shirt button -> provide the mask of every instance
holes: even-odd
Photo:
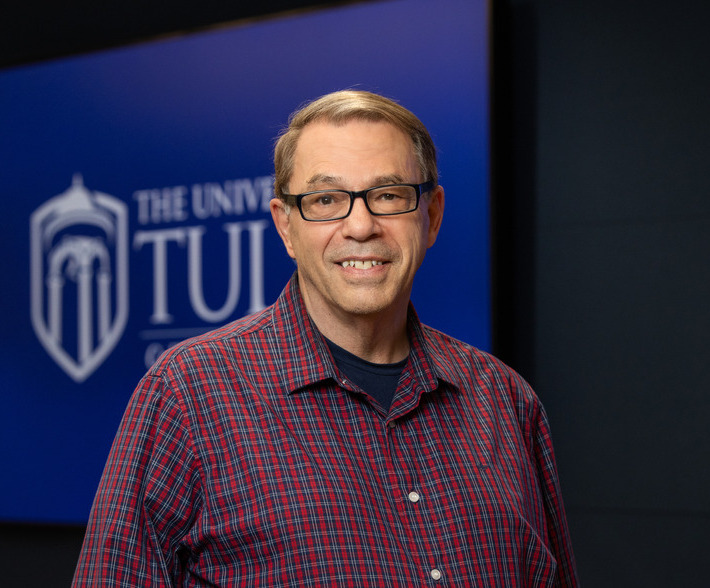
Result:
[[[420,500],[420,496],[417,492],[413,491],[408,494],[408,498],[412,503],[416,503]]]
[[[433,580],[437,581],[441,579],[442,575],[441,571],[435,568],[431,570],[430,575]]]
[[[393,429],[396,428],[396,422],[394,421],[390,421],[387,426],[388,426],[389,429]]]

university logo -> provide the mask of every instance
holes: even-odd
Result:
[[[50,356],[77,383],[82,382],[100,366],[120,340],[128,318],[128,207],[118,199],[103,193],[87,190],[80,175],[76,175],[69,189],[45,202],[31,214],[31,318],[36,335]]]

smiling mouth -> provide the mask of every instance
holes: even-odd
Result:
[[[374,260],[348,260],[341,262],[342,268],[352,267],[358,269],[369,269],[375,266],[383,265],[383,262]]]

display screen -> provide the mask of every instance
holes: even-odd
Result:
[[[416,279],[413,300],[422,321],[483,349],[490,347],[490,265],[488,195],[488,55],[486,3],[482,0],[396,0],[364,3],[285,17],[0,71],[0,187],[2,191],[0,356],[2,401],[0,432],[3,472],[0,488],[0,521],[85,523],[119,421],[136,383],[160,353],[174,343],[263,308],[274,301],[295,269],[272,225],[268,204],[272,194],[272,152],[274,139],[294,109],[306,101],[334,90],[352,88],[374,91],[395,99],[418,115],[430,131],[439,150],[440,180],[447,194],[443,228]]]

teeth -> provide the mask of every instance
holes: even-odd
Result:
[[[382,265],[382,262],[373,260],[362,261],[358,260],[349,260],[342,262],[341,266],[345,268],[348,267],[353,267],[357,269],[369,269],[374,266]]]

